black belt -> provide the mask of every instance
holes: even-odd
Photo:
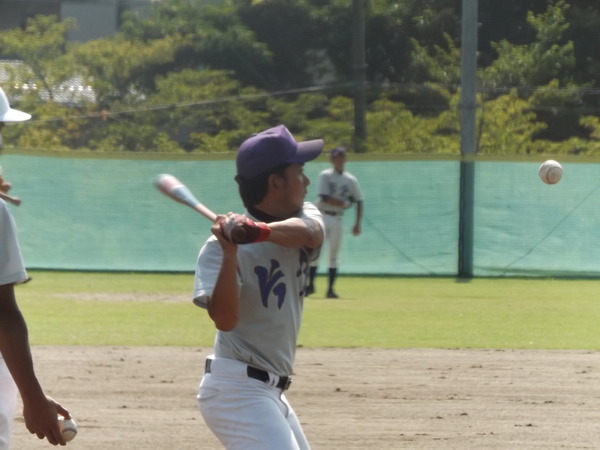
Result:
[[[270,377],[268,372],[249,365],[247,367],[247,376],[254,379],[261,381],[268,384],[270,383]],[[286,376],[280,376],[276,388],[280,389],[283,391],[288,390],[292,382],[292,377]],[[206,359],[205,364],[205,372],[210,374],[211,370],[212,359]]]
[[[340,212],[324,211],[323,212],[324,214],[334,216],[340,216],[344,213]]]

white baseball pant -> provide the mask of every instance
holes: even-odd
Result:
[[[15,383],[5,363],[4,359],[0,356],[0,450],[8,450],[11,436],[12,428],[17,401],[18,391]]]
[[[323,214],[323,216],[325,227],[326,239],[328,248],[329,262],[328,268],[337,268],[339,265],[339,254],[341,247],[343,232],[343,215],[335,215]]]
[[[206,424],[217,437],[227,450],[311,450],[296,414],[280,390],[265,383],[247,376],[247,365],[242,362],[230,359],[214,358],[211,365],[211,372],[204,375],[201,381],[197,398],[200,411]]]

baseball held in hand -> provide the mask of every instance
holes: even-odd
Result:
[[[62,435],[65,441],[68,442],[74,439],[77,433],[77,427],[76,422],[72,419],[66,419],[62,417],[59,417],[59,423]]]
[[[546,160],[540,167],[538,173],[540,178],[544,183],[549,184],[554,184],[558,183],[561,179],[563,174],[563,169],[560,163],[556,161],[552,160]]]

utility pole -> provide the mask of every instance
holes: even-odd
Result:
[[[367,66],[365,52],[365,4],[367,0],[353,0],[353,31],[352,35],[353,57],[354,113],[354,126],[353,143],[354,149],[358,152],[364,152],[364,145],[367,135],[365,119],[366,103],[366,70]]]
[[[458,273],[459,277],[469,278],[473,277],[474,191],[475,167],[474,156],[477,152],[476,143],[476,92],[478,5],[478,0],[462,0],[462,27],[461,50],[461,98],[460,102],[461,140],[460,183],[459,216],[459,240]]]

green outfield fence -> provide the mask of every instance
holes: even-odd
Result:
[[[12,208],[18,225],[23,254],[29,269],[116,271],[193,271],[198,250],[209,234],[209,223],[195,212],[160,195],[151,183],[157,173],[175,174],[211,208],[218,212],[242,211],[235,184],[233,155],[210,159],[127,157],[66,157],[62,154],[19,154],[15,152],[0,157],[5,176],[14,184],[13,194],[22,197],[23,205]],[[473,276],[537,276],[594,277],[600,274],[600,162],[563,161],[565,176],[558,185],[544,185],[537,176],[537,170],[544,157],[524,160],[476,160],[473,238]],[[354,211],[345,214],[345,232],[340,273],[360,275],[455,276],[458,272],[460,158],[422,159],[350,155],[347,169],[359,179],[366,198],[363,232],[358,238],[351,235]],[[306,164],[306,173],[315,182],[319,171],[329,166],[325,158]],[[315,185],[310,185],[308,199],[315,199]],[[326,258],[322,258],[320,272],[325,272]]]

